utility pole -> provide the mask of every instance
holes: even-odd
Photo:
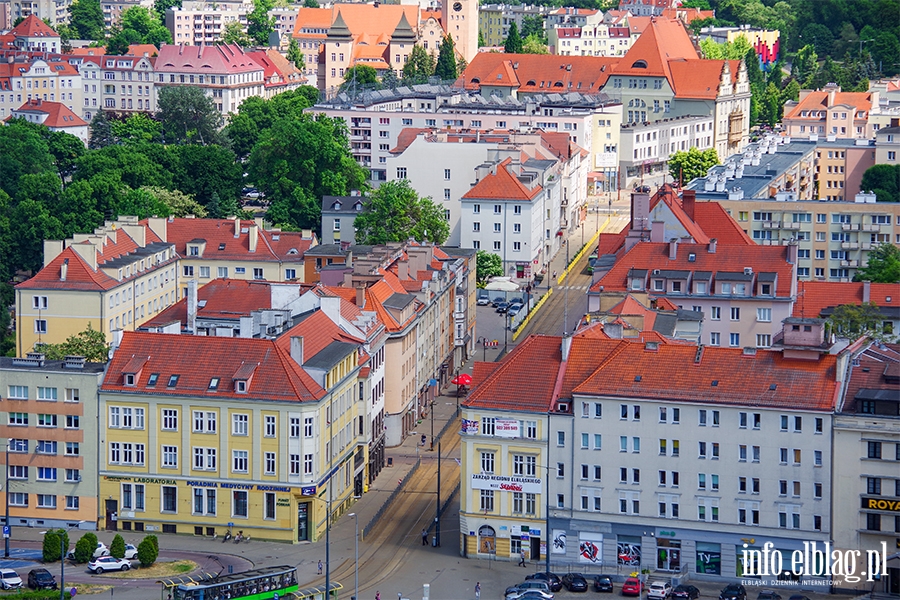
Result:
[[[568,281],[565,281],[564,294],[564,335],[568,334]],[[565,241],[566,249],[566,257],[565,268],[568,268],[569,262],[569,250],[568,237]],[[565,274],[564,277],[566,280],[569,274]]]
[[[10,492],[9,487],[9,439],[6,446],[6,477],[4,490],[5,494],[5,520],[4,524],[7,531],[4,535],[4,557],[8,559],[10,555],[9,542],[11,534],[11,529],[9,513],[9,496]]]
[[[440,548],[440,520],[441,498],[441,443],[439,440],[438,444],[437,467],[436,513],[435,520],[435,546]]]

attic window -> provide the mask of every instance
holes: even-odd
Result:
[[[526,86],[535,86],[536,84],[535,80],[529,80],[526,82]]]
[[[147,384],[148,387],[153,387],[155,386],[157,382],[159,377],[159,373],[152,373],[149,378]]]
[[[211,391],[216,391],[218,387],[220,379],[218,377],[214,377],[212,378],[211,378],[208,386],[208,390]]]
[[[712,380],[711,385],[713,387],[718,387],[719,383],[719,380]]]
[[[555,81],[554,87],[564,87],[564,86],[563,82],[559,81],[557,81],[556,83]]]
[[[640,375],[638,375],[634,377],[634,381],[637,382],[641,382],[642,378],[642,376]]]
[[[272,236],[272,240],[275,241],[279,241],[280,239],[280,235],[276,234],[273,234]]]
[[[291,255],[295,255],[298,254],[298,250],[295,248],[291,248],[288,252],[287,254]]]
[[[770,383],[769,389],[770,391],[774,391],[777,389],[777,385],[776,383],[772,383],[771,385]]]
[[[632,69],[633,68],[647,69],[648,66],[646,61],[642,60],[637,60],[639,61],[635,61],[632,65]]]
[[[169,388],[174,388],[177,384],[178,381],[181,375],[175,374],[171,375],[168,381],[167,386]]]
[[[502,80],[502,74],[497,74],[497,80]]]
[[[124,377],[124,384],[127,386],[131,387],[135,386],[136,377],[135,374],[131,373],[127,373]]]
[[[238,393],[247,393],[247,380],[236,380],[235,383],[235,391]]]
[[[471,80],[471,83],[478,84],[480,83],[480,79],[476,77]]]
[[[690,253],[688,256],[688,261],[691,262],[695,262],[696,260],[696,254],[694,253]]]
[[[226,243],[220,243],[218,249],[220,251],[224,251],[226,246]]]

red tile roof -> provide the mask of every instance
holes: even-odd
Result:
[[[326,392],[281,348],[271,339],[226,338],[134,332],[125,332],[120,345],[110,362],[102,387],[105,392],[129,393],[159,396],[183,396],[207,398],[225,398],[260,401],[298,402],[319,400]],[[124,386],[125,367],[135,358],[146,359],[135,386]],[[247,393],[236,393],[234,386],[235,375],[253,370]],[[154,387],[147,386],[151,374],[159,374]],[[177,384],[171,388],[167,385],[172,375],[178,375]],[[217,390],[210,390],[210,384],[212,378],[219,378]]]
[[[527,188],[520,180],[508,170],[512,159],[508,158],[498,164],[488,175],[483,178],[464,194],[462,198],[520,200],[529,201],[539,194],[542,188],[538,183],[531,189]]]
[[[491,77],[503,62],[509,62],[521,84],[518,90],[522,93],[564,93],[575,91],[587,94],[599,92],[611,72],[611,67],[620,59],[605,57],[545,55],[527,54],[511,54],[488,52],[477,53],[456,84],[471,90],[478,90],[482,84],[493,85]]]
[[[819,317],[825,309],[831,308],[844,304],[850,304],[861,305],[864,301],[864,282],[857,282],[798,281],[797,299],[793,308],[793,317]],[[895,284],[879,283],[870,283],[869,301],[880,307],[891,307],[900,308],[900,287]]]
[[[239,46],[232,44],[204,45],[200,46],[165,44],[160,48],[154,68],[157,73],[191,73],[223,75],[241,73],[246,73],[263,70],[262,66],[255,61]]]
[[[855,111],[870,111],[872,106],[872,92],[849,92],[835,91],[833,101],[830,100],[830,92],[826,90],[818,90],[810,92],[787,113],[783,118],[799,118],[802,111],[824,111],[835,106],[841,105],[854,107]]]
[[[59,129],[63,128],[84,127],[88,124],[64,104],[57,102],[41,100],[42,99],[33,99],[27,101],[20,107],[12,112],[11,117],[17,117],[27,113],[48,115],[42,123],[49,128]]]
[[[198,310],[198,317],[237,320],[242,316],[248,316],[255,310],[271,308],[272,284],[268,282],[230,279],[215,279],[198,289]],[[184,298],[175,304],[169,307],[144,324],[143,327],[159,327],[177,320],[184,326],[187,321],[187,300]]]
[[[276,339],[276,344],[290,355],[290,341],[292,337],[303,337],[303,360],[307,361],[323,350],[334,341],[344,342],[361,345],[364,341],[349,335],[335,323],[321,310],[315,310],[296,325]]]
[[[688,60],[700,58],[690,39],[684,25],[681,21],[664,18],[651,18],[649,25],[631,46],[622,59],[612,70],[618,75],[664,76],[671,81],[672,77],[669,68],[669,62],[675,60]]]
[[[419,134],[431,132],[431,128],[404,128],[399,132],[397,139],[397,144],[390,152],[393,154],[399,154],[405,151],[415,140]]]
[[[694,220],[700,227],[709,239],[716,239],[720,245],[751,245],[755,243],[718,202],[696,202],[694,206]]]
[[[53,37],[60,38],[59,34],[38,17],[32,14],[27,17],[8,33],[17,37]]]
[[[643,270],[660,269],[699,272],[728,273],[742,273],[745,267],[752,267],[754,274],[777,273],[776,292],[777,297],[791,297],[794,265],[787,262],[787,248],[783,246],[766,246],[746,245],[718,246],[716,253],[710,253],[706,244],[679,243],[675,260],[669,260],[669,243],[661,243],[644,241],[637,244],[619,258],[609,272],[591,286],[591,293],[599,293],[601,286],[606,291],[628,291],[628,274],[632,269]],[[689,255],[694,255],[694,261],[689,260]]]
[[[894,399],[900,398],[900,344],[886,344],[883,348],[873,343],[858,356],[858,361],[853,362],[844,398],[844,402],[840,412],[854,413],[859,410],[856,397],[863,390],[881,390],[893,395]]]
[[[196,240],[204,240],[206,244],[204,256],[219,260],[232,260],[302,262],[303,255],[315,242],[315,238],[303,238],[302,232],[289,232],[258,229],[258,238],[256,251],[251,253],[249,228],[256,225],[254,221],[237,221],[233,219],[214,219],[170,218],[166,224],[167,240],[176,245],[176,251],[187,258],[187,243]],[[239,228],[238,237],[234,236],[236,224]]]

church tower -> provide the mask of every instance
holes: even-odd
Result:
[[[465,59],[467,63],[471,63],[478,50],[478,0],[442,0],[442,24],[446,32],[453,40],[456,49]]]

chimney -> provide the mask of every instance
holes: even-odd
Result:
[[[682,194],[682,208],[692,221],[695,221],[695,204],[696,194],[695,190],[684,190]]]
[[[867,281],[863,281],[863,303],[867,303],[870,302],[871,282]]]
[[[709,253],[714,254],[716,253],[717,239],[713,238],[709,240],[708,251]]]
[[[634,231],[649,231],[649,194],[641,192],[632,192],[631,213],[631,229]]]
[[[237,239],[239,238],[241,226],[241,221],[238,217],[233,219],[234,223],[234,238]]]
[[[297,364],[302,366],[304,361],[303,352],[303,348],[304,338],[301,336],[291,336],[290,341],[290,353],[291,357]]]
[[[677,254],[678,238],[672,238],[669,242],[669,260],[676,260]]]
[[[259,232],[259,228],[256,223],[251,223],[249,227],[249,251],[255,254],[257,247]]]
[[[401,260],[397,262],[398,269],[397,276],[401,281],[409,278],[409,260]]]
[[[67,277],[67,272],[68,268],[69,260],[70,259],[66,258],[61,266],[60,275],[60,281],[66,281]],[[866,297],[868,294],[868,290],[866,287]],[[865,283],[868,285],[868,282]]]
[[[570,351],[572,343],[572,336],[564,336],[562,339],[562,344],[561,348],[562,358],[563,361],[567,361]]]
[[[187,308],[187,320],[186,327],[190,332],[195,333],[196,331],[196,322],[198,307],[198,284],[196,279],[192,279],[187,282],[187,296],[186,300]]]
[[[341,319],[340,312],[341,298],[337,297],[327,296],[320,298],[320,308],[325,315],[336,325],[340,325]]]
[[[358,283],[356,286],[356,306],[362,309],[365,303],[365,293],[366,287],[364,283]]]
[[[45,267],[63,251],[64,247],[64,242],[61,240],[44,240],[43,247],[44,245],[44,261],[43,266]]]
[[[787,245],[787,262],[791,264],[797,264],[798,256],[798,250],[799,244],[795,241],[793,241]]]
[[[651,225],[651,230],[650,241],[653,242],[661,243],[665,241],[665,223],[662,221],[653,221]]]
[[[620,323],[604,323],[603,328],[604,332],[612,339],[623,339],[623,325]]]

